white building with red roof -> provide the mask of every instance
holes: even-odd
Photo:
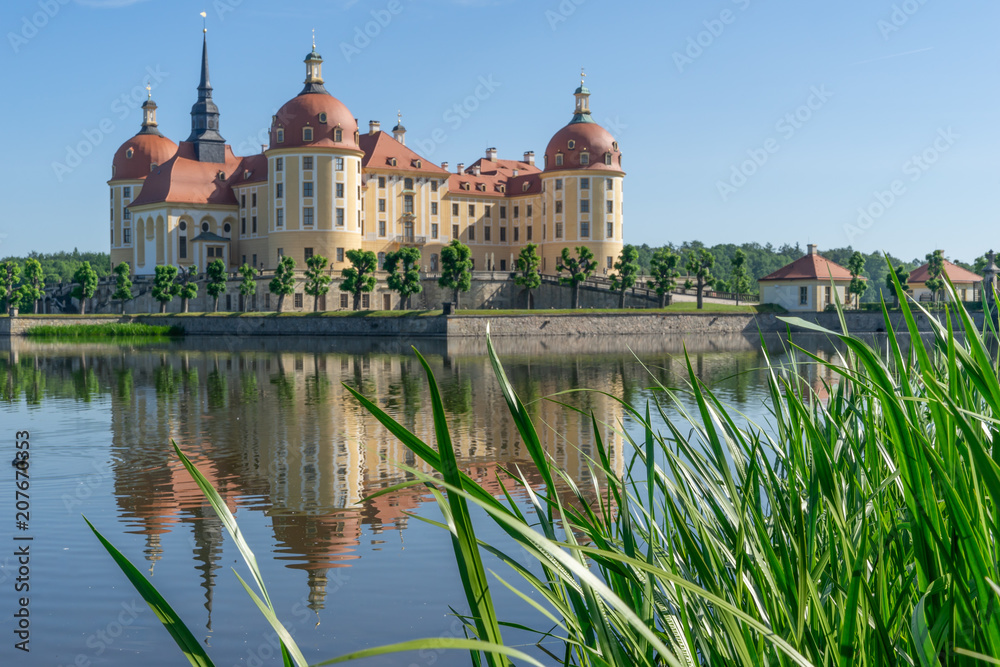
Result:
[[[807,254],[782,268],[758,280],[762,303],[777,304],[792,312],[822,312],[828,306],[834,304],[838,298],[841,304],[849,304],[848,290],[852,277],[848,269],[818,254],[816,245],[810,244],[807,248]]]
[[[979,293],[982,285],[983,277],[945,260],[943,260],[943,273],[948,276],[956,291],[956,295],[960,301],[975,301],[979,299]],[[932,291],[926,286],[926,282],[930,278],[929,265],[925,263],[912,271],[909,275],[907,282],[908,291],[916,301],[930,301],[933,297]]]

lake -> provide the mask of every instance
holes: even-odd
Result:
[[[522,469],[532,481],[530,461],[510,420],[482,341],[369,339],[190,338],[177,341],[133,344],[2,342],[0,419],[9,459],[17,431],[30,432],[30,524],[25,531],[15,528],[14,467],[0,476],[4,528],[0,533],[0,583],[4,637],[0,665],[178,665],[186,662],[166,632],[83,522],[83,514],[157,586],[219,665],[280,664],[271,631],[231,571],[248,574],[236,548],[169,446],[174,439],[224,496],[257,556],[276,609],[311,662],[367,647],[429,636],[462,636],[450,607],[463,611],[465,603],[448,533],[419,519],[439,516],[431,496],[418,486],[363,502],[364,497],[412,477],[399,466],[422,467],[342,386],[355,387],[428,443],[434,444],[428,387],[412,344],[427,358],[440,386],[460,464],[499,493],[498,469]],[[497,347],[513,385],[528,406],[548,454],[575,478],[585,474],[594,443],[589,413],[596,414],[616,468],[622,471],[632,453],[620,432],[635,432],[636,424],[615,400],[598,392],[575,392],[544,400],[568,389],[590,388],[641,405],[654,398],[653,384],[682,388],[687,380],[684,344],[698,377],[751,419],[767,421],[765,357],[754,335],[686,338],[523,338],[498,340]],[[468,665],[467,652],[396,655],[362,665]],[[494,587],[501,619],[546,625],[499,584]],[[31,653],[14,650],[15,613],[20,595],[29,595]],[[18,571],[14,538],[30,536],[30,592],[14,594]],[[796,341],[826,359],[837,353],[830,342],[804,336]],[[774,360],[788,360],[777,337],[766,339]],[[811,373],[820,396],[831,376]],[[485,521],[479,535],[489,540],[500,533]],[[491,566],[507,579],[511,572],[494,561]]]

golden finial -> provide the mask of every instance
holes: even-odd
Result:
[[[200,15],[203,19],[203,33],[207,33],[207,12],[203,11],[199,13],[201,14]]]
[[[151,86],[149,82],[147,82],[146,88],[147,92],[147,96],[148,100],[151,100]]]
[[[581,86],[583,86],[585,81],[586,74],[585,72],[585,68],[581,67]]]
[[[315,52],[316,45],[315,38],[315,29],[312,29],[312,47]]]
[[[401,119],[402,118],[401,114],[401,110],[398,110],[397,113],[398,125],[400,125],[402,124]]]

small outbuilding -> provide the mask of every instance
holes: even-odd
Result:
[[[978,300],[983,277],[945,260],[944,259],[943,266],[943,271],[951,281],[955,288],[958,299],[963,302]],[[926,286],[926,282],[929,278],[928,264],[924,264],[910,272],[908,279],[908,291],[916,301],[931,301],[933,297],[932,291]]]
[[[821,312],[838,299],[843,304],[849,303],[848,290],[852,277],[848,269],[818,254],[816,245],[810,244],[806,255],[769,275],[758,280],[762,304],[777,304],[792,312]]]

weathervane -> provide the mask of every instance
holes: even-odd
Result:
[[[583,86],[585,81],[586,74],[585,72],[585,68],[581,67],[581,86]]]
[[[207,33],[207,12],[203,11],[199,13],[201,14],[200,15],[203,19],[203,33]]]
[[[151,86],[148,80],[147,82],[146,88],[147,92],[147,97],[150,101],[151,99]]]
[[[312,47],[315,52],[316,45],[315,38],[315,29],[312,29]]]

